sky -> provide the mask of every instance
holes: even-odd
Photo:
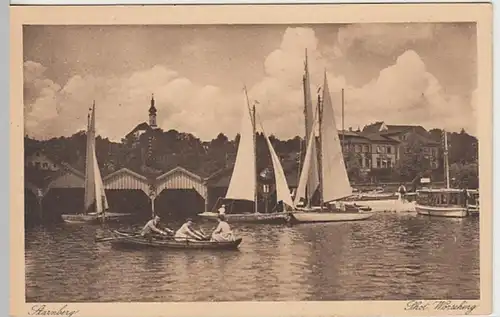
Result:
[[[476,131],[477,51],[475,23],[400,23],[392,24],[253,25],[157,26],[25,26],[23,32],[24,68],[24,117],[26,134],[37,139],[67,136],[85,128],[88,111],[94,99],[96,104],[97,133],[112,140],[119,141],[138,124],[148,120],[148,107],[153,93],[158,111],[157,123],[164,130],[175,129],[193,134],[203,140],[211,140],[221,132],[231,137],[238,133],[244,102],[243,86],[247,88],[250,101],[258,101],[257,111],[266,133],[285,139],[304,134],[302,79],[305,53],[307,49],[313,95],[321,85],[326,71],[337,122],[341,123],[341,88],[345,93],[344,113],[345,127],[356,129],[381,120],[388,124],[411,124],[457,131],[463,128],[473,135]]]

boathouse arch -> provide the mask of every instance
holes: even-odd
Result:
[[[163,215],[167,215],[170,217],[174,217],[194,216],[198,213],[202,212],[206,210],[207,196],[208,192],[206,182],[204,178],[182,167],[179,166],[156,178],[156,204],[158,212]]]
[[[123,168],[110,174],[104,177],[103,181],[105,189],[110,190],[142,190],[149,197],[149,189],[150,185],[146,177],[126,168]]]
[[[157,178],[157,194],[159,194],[166,189],[185,190],[189,190],[194,189],[205,201],[207,198],[207,188],[206,184],[205,179],[195,173],[191,172],[184,168],[179,166],[158,177]]]

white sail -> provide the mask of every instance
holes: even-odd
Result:
[[[273,165],[274,175],[276,188],[277,198],[277,202],[281,201],[285,204],[291,207],[295,207],[294,206],[290,192],[289,186],[287,182],[286,177],[279,158],[274,149],[268,137],[264,134],[270,152]]]
[[[89,125],[87,143],[87,151],[86,184],[89,188],[86,187],[86,199],[89,198],[88,204],[91,205],[95,202],[95,212],[99,214],[108,209],[108,204],[101,175],[98,164],[96,154],[95,129],[95,105],[94,103],[89,120]]]
[[[244,200],[255,201],[256,185],[256,165],[253,121],[246,97],[245,95],[243,104],[244,104],[242,116],[240,135],[239,145],[235,164],[228,190],[226,194],[226,199]]]
[[[98,168],[95,168],[94,173],[94,177],[96,181],[95,184],[96,209],[96,213],[101,213],[107,210],[109,207],[107,199],[105,192],[105,187],[104,187],[100,171],[98,167],[96,155],[94,150],[94,155],[95,166]]]
[[[303,164],[303,168],[302,168],[296,193],[295,192],[294,206],[297,206],[301,199],[306,199],[306,188],[310,174],[308,171],[310,170],[311,163],[316,161],[317,157],[313,157],[313,144],[316,143],[315,138],[315,133],[316,125],[317,121],[315,121],[312,127],[313,128],[310,133],[309,137],[309,141],[307,146],[306,153]]]
[[[340,199],[352,195],[352,189],[350,185],[344,161],[343,154],[336,124],[332,102],[328,85],[327,77],[325,72],[324,78],[322,111],[320,132],[321,136],[321,158],[322,192],[323,201],[327,202]]]
[[[93,153],[93,145],[94,134],[92,126],[92,113],[89,113],[88,117],[87,132],[86,148],[85,175],[85,180],[84,191],[85,189],[84,198],[84,212],[87,213],[92,210],[89,209],[94,205],[95,198],[94,173],[93,174],[94,168],[93,169],[94,161],[91,153]]]
[[[306,50],[303,83],[304,99],[305,127],[305,142],[309,147],[309,143],[311,132],[315,130],[313,127],[314,123],[315,113],[311,96],[309,71],[308,67],[307,50]],[[318,168],[317,155],[316,142],[311,142],[311,157],[314,158],[310,163],[308,169],[305,169],[308,173],[306,191],[307,189],[307,198],[310,200],[313,196],[319,185],[319,175]],[[314,133],[312,137],[314,140]]]

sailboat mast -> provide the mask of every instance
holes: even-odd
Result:
[[[322,151],[322,132],[321,134],[322,128],[322,106],[320,94],[318,92],[318,102],[317,109],[318,113],[319,133],[318,132],[319,139],[319,143],[320,145],[318,150],[319,162],[319,170],[322,171],[323,166]],[[319,174],[319,180],[320,202],[320,210],[323,211],[323,205],[324,201],[323,196],[323,173],[321,172]]]
[[[253,134],[252,132],[253,138],[253,145],[255,165],[255,169],[253,174],[255,178],[254,202],[254,212],[257,213],[258,211],[258,185],[257,164],[257,149],[256,128],[256,109],[255,104],[253,104],[251,110],[251,115]],[[248,108],[250,111],[250,104],[247,90],[245,85],[244,90]]]
[[[344,151],[345,135],[344,118],[344,88],[342,88],[341,93],[341,99],[342,111],[341,116],[342,116],[341,120],[342,130],[342,144],[341,142],[342,148],[342,152]]]
[[[90,108],[87,119],[86,141],[85,164],[85,175],[84,198],[84,211],[83,209],[84,214],[87,214],[91,205],[92,196],[92,189],[90,181],[91,169],[89,157],[90,150],[91,128],[91,114],[92,108]]]
[[[449,171],[448,149],[448,145],[447,134],[446,130],[443,130],[444,138],[444,170],[445,174],[446,188],[450,188]]]
[[[255,174],[254,172],[255,178],[255,185],[256,187],[254,199],[254,212],[257,213],[258,211],[258,185],[257,164],[257,148],[256,127],[256,110],[255,103],[252,107],[252,114],[253,130],[254,150],[255,156],[254,154],[255,164]]]
[[[306,92],[308,88],[308,86],[307,88],[308,82],[306,76],[308,76],[308,66],[307,49],[305,49],[305,71],[303,77],[303,86],[304,106],[303,110],[304,114],[304,126],[305,130],[304,137],[304,148],[307,148],[308,143],[309,139],[308,122],[309,118],[308,117],[308,108],[307,110],[308,102],[308,96]],[[304,196],[307,206],[310,206],[310,197],[308,197],[308,191],[307,189],[308,187],[306,183],[305,194],[304,192],[305,198]],[[299,165],[299,172],[300,170],[300,163]]]

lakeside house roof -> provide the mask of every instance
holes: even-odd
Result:
[[[25,147],[24,151],[24,155],[25,161],[29,158],[31,158],[36,155],[39,154],[37,155],[43,156],[52,163],[56,164],[60,164],[64,162],[48,151],[42,146],[38,144],[36,145],[30,145],[29,147]]]
[[[143,122],[139,124],[126,135],[126,138],[130,137],[138,131],[143,131],[143,132],[152,130],[153,129],[147,122]]]
[[[391,137],[387,137],[379,134],[377,133],[372,133],[364,135],[367,139],[373,142],[381,143],[385,143],[394,144],[401,143],[398,140]]]
[[[386,125],[383,121],[379,121],[372,124],[367,125],[363,128],[362,132],[367,134],[371,133],[392,134],[398,134],[412,130],[415,132],[420,133],[427,134],[427,130],[419,125]]]

